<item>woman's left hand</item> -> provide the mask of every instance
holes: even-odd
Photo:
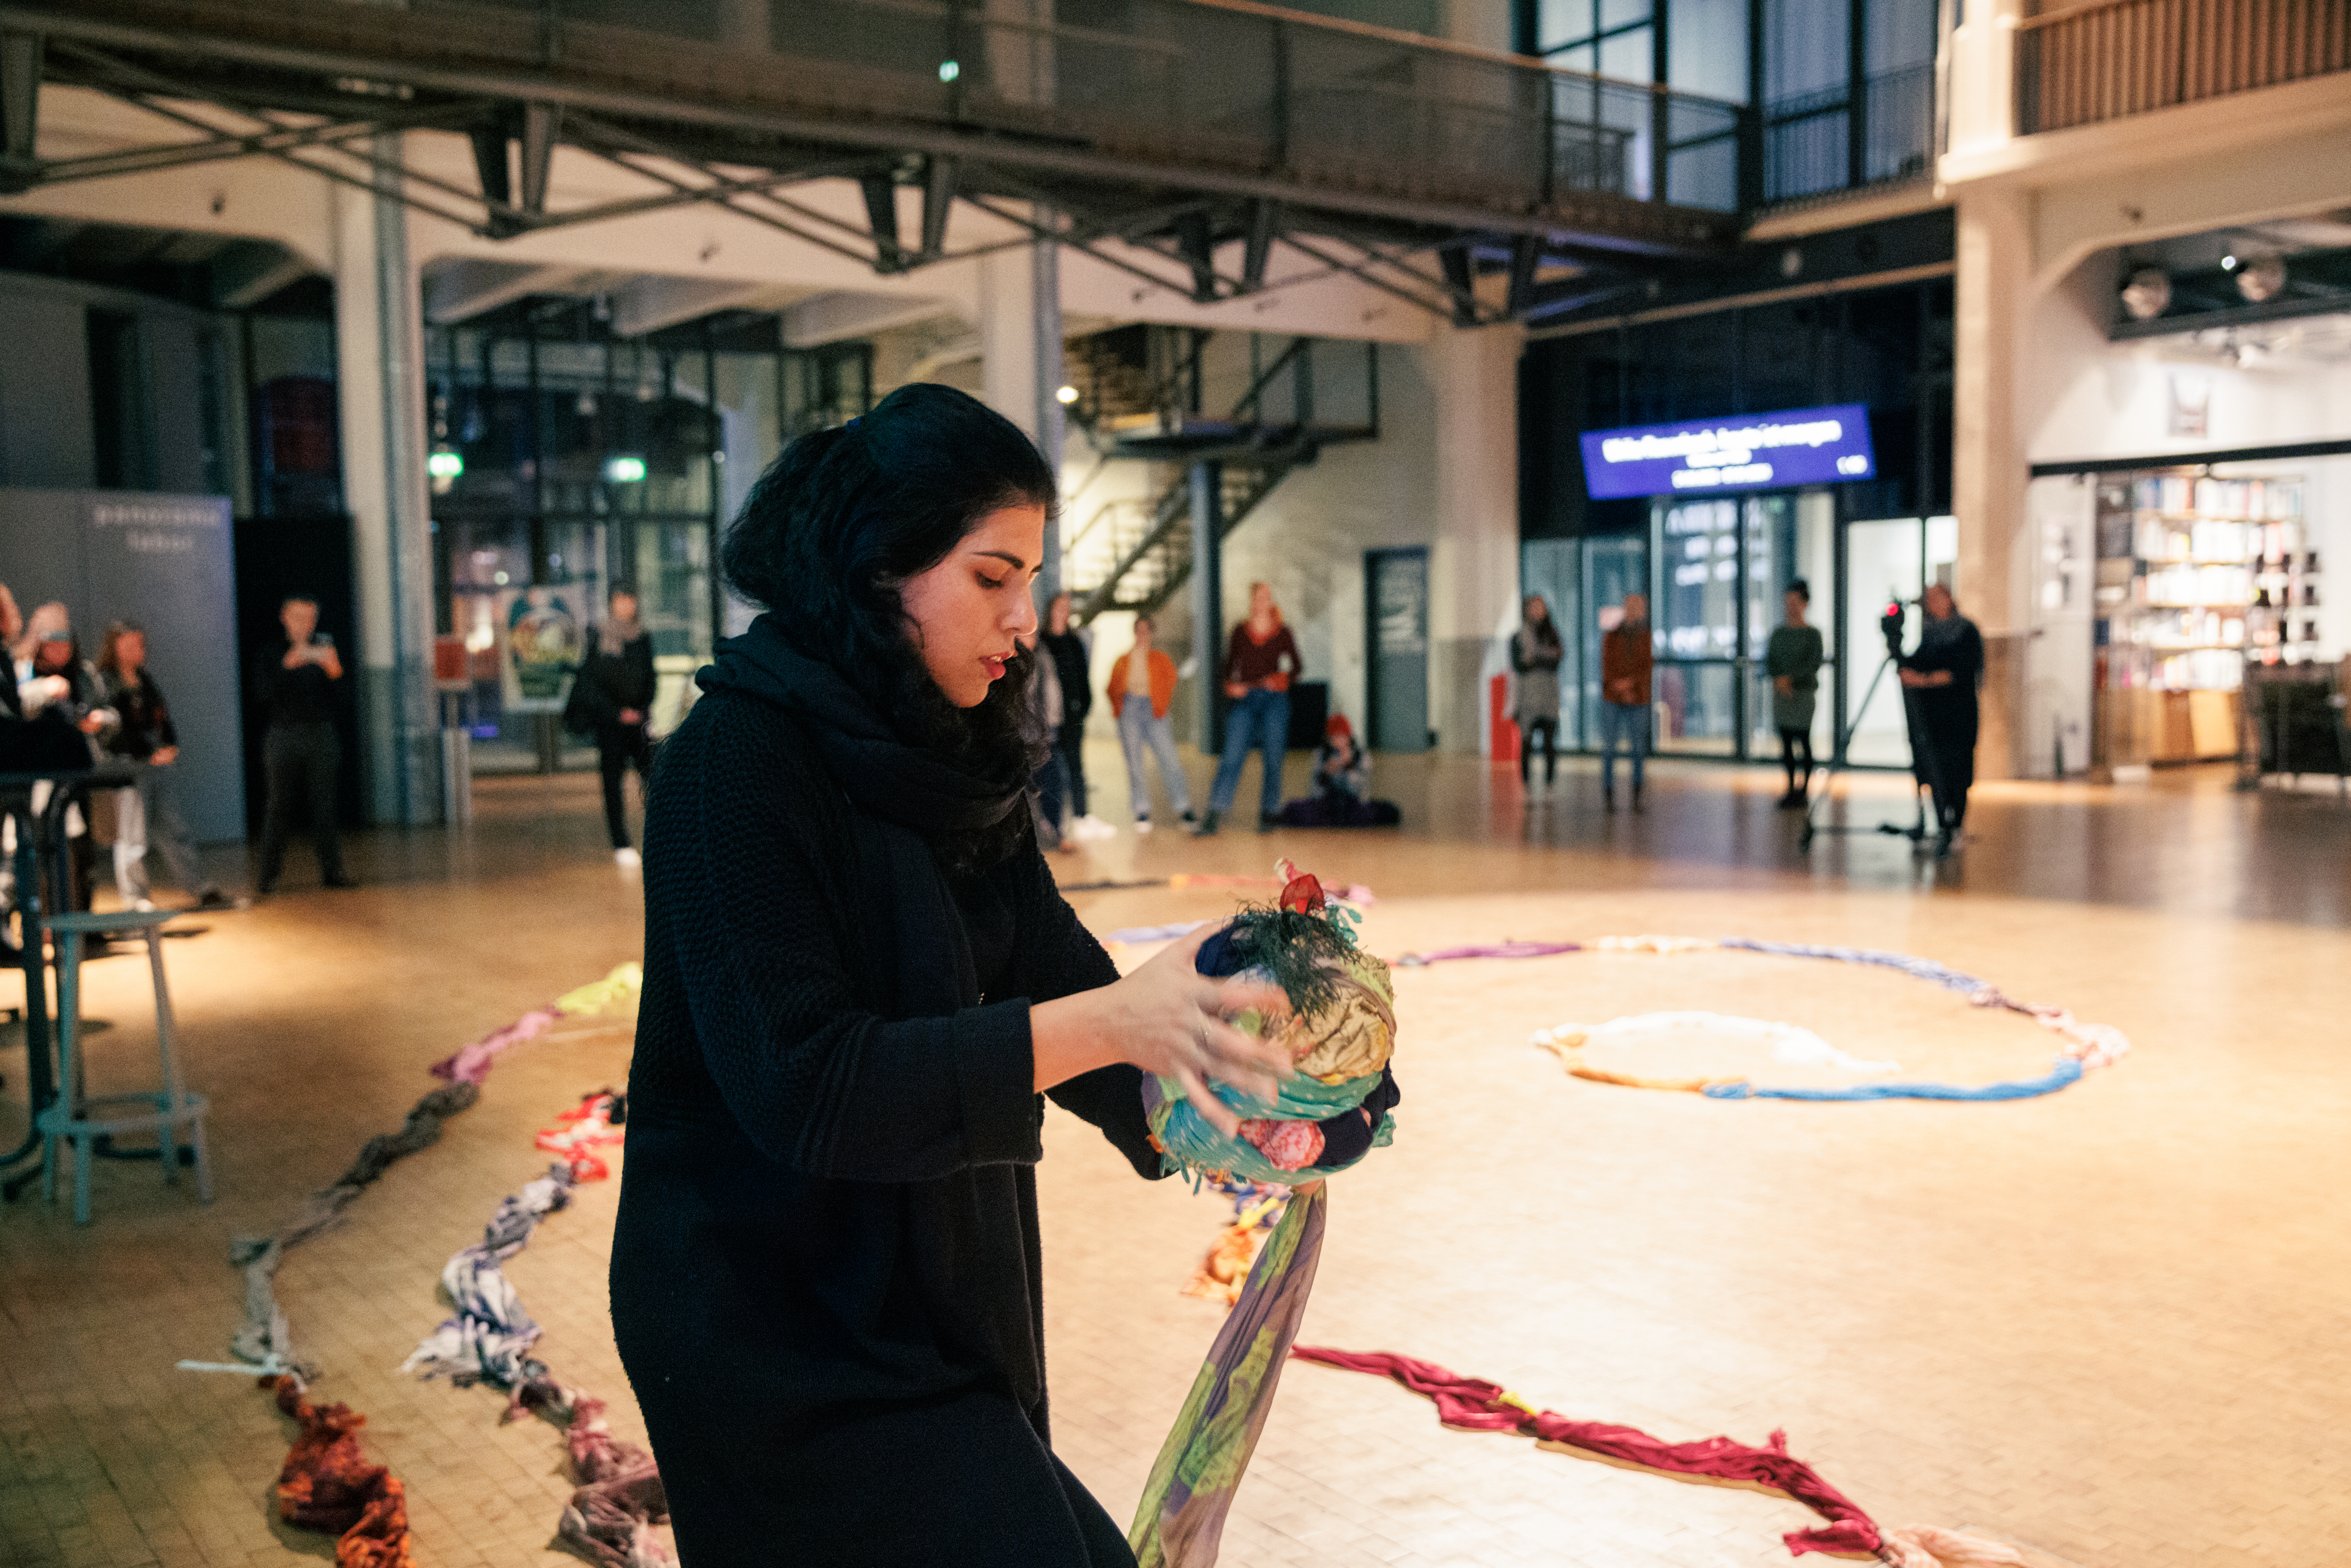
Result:
[[[1229,1015],[1254,1009],[1271,1020],[1287,1015],[1289,1003],[1280,986],[1239,977],[1220,980],[1202,976],[1196,967],[1197,951],[1217,928],[1209,924],[1175,943],[1137,970],[1112,985],[1032,1007],[1030,1033],[1040,1090],[1119,1061],[1176,1082],[1202,1117],[1227,1137],[1237,1135],[1240,1118],[1211,1092],[1210,1082],[1222,1082],[1253,1098],[1270,1103],[1295,1069],[1286,1051],[1270,1040],[1245,1033],[1225,1020]]]

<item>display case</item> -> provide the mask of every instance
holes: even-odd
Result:
[[[2189,470],[2116,474],[2101,479],[2097,496],[2099,554],[2094,638],[2096,725],[2094,762],[2103,767],[2228,758],[2240,750],[2241,694],[2246,663],[2293,663],[2315,655],[2321,565],[2304,517],[2304,485],[2298,476],[2219,477]]]

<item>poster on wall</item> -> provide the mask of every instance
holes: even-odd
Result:
[[[502,593],[498,612],[505,630],[500,643],[501,695],[505,711],[560,713],[568,697],[572,673],[581,658],[581,626],[568,596],[559,590],[535,587]]]
[[[1866,407],[1853,404],[1582,433],[1580,437],[1589,496],[1595,500],[1792,487],[1866,480],[1876,474]]]

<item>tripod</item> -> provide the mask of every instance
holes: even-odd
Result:
[[[1881,834],[1908,839],[1915,846],[1943,834],[1939,819],[1932,829],[1928,826],[1928,800],[1945,798],[1938,757],[1932,746],[1921,747],[1918,694],[1909,686],[1898,684],[1904,706],[1906,740],[1913,759],[1912,776],[1918,817],[1907,829],[1894,822],[1881,822],[1871,828],[1818,822],[1819,807],[1828,800],[1834,774],[1850,769],[1841,759],[1847,756],[1857,718],[1847,722],[1823,774],[1822,791],[1808,806],[1798,848],[1808,852],[1815,836],[1823,834]],[[1887,652],[1868,684],[1860,704],[1851,711],[1855,716],[1865,713],[1879,684],[1889,670],[1898,669],[1903,612],[1896,602],[1880,621],[1887,639]],[[1918,800],[1917,763],[1924,758],[1927,797]]]

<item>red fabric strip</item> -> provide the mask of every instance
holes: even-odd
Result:
[[[1825,1525],[1782,1536],[1792,1554],[1813,1552],[1875,1558],[1883,1541],[1877,1526],[1862,1510],[1786,1450],[1785,1432],[1774,1431],[1766,1448],[1750,1447],[1722,1436],[1674,1444],[1629,1427],[1606,1423],[1576,1421],[1550,1411],[1531,1412],[1503,1401],[1503,1386],[1391,1353],[1355,1353],[1297,1344],[1291,1356],[1332,1367],[1387,1377],[1435,1401],[1443,1425],[1468,1430],[1513,1431],[1655,1471],[1750,1485],[1798,1501],[1831,1521]]]

